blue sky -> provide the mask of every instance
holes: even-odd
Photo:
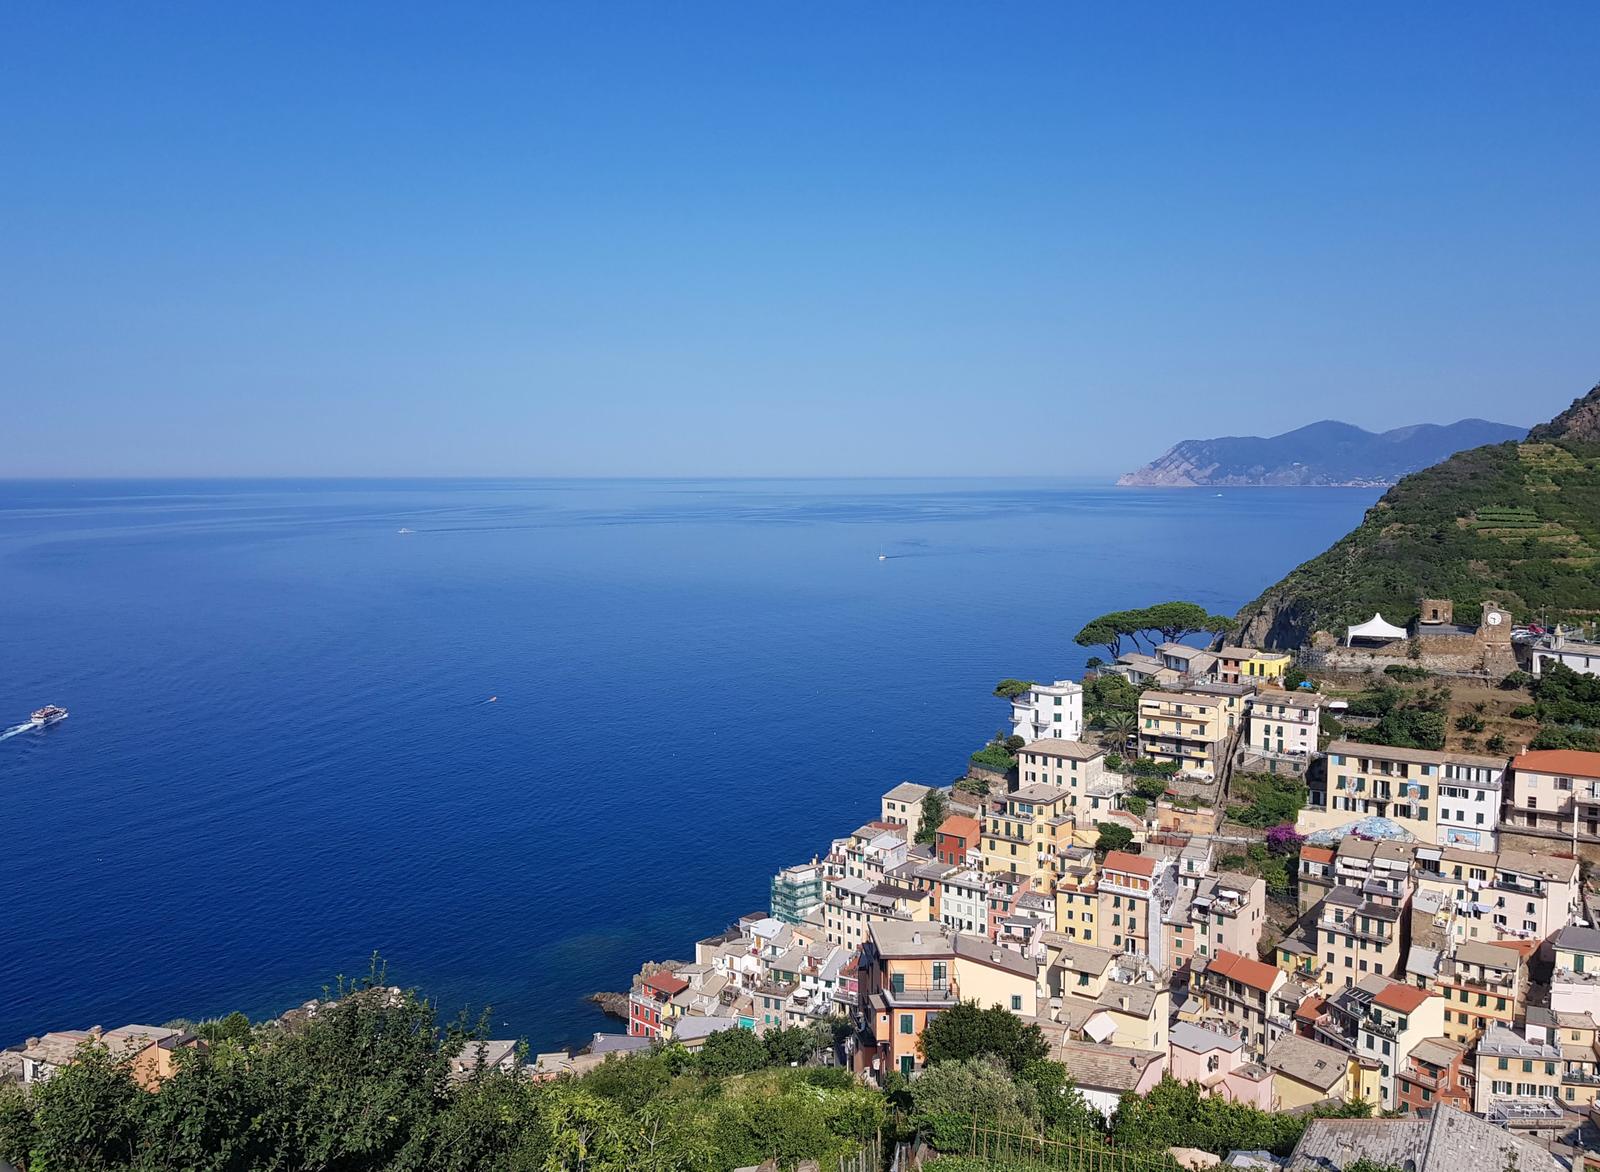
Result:
[[[8,417],[0,475],[1101,474],[1133,467],[1185,436],[1270,433],[1329,416],[1373,427],[1476,415],[1520,424],[1545,419],[1600,378],[1600,91],[1593,85],[1600,7],[1590,3],[1040,5],[1015,3],[31,4],[0,2],[0,373]]]

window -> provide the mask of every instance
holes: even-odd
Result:
[[[914,1033],[914,1018],[912,1014],[906,1013],[900,1015],[899,1020],[899,1032],[904,1035],[909,1035]]]
[[[1021,1011],[1022,1007],[1022,997],[1019,995],[1012,995],[1011,1000],[1011,1009],[1014,1011]]]

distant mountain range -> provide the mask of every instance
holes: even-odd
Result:
[[[1449,425],[1421,424],[1375,433],[1347,423],[1323,420],[1273,437],[1228,437],[1180,442],[1156,460],[1118,479],[1117,485],[1172,487],[1221,486],[1334,486],[1371,487],[1392,485],[1404,476],[1434,464],[1464,449],[1525,438],[1528,429],[1477,419],[1466,419]]]
[[[1600,385],[1548,422],[1536,427],[1520,443],[1497,442],[1453,454],[1436,465],[1403,478],[1368,511],[1360,526],[1318,557],[1304,563],[1241,610],[1236,638],[1249,646],[1299,647],[1318,630],[1334,632],[1379,612],[1391,622],[1405,623],[1415,614],[1420,597],[1453,599],[1456,614],[1476,614],[1481,602],[1492,599],[1521,619],[1589,619],[1600,612]]]

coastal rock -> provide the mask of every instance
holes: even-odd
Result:
[[[600,1007],[601,1011],[609,1016],[626,1021],[629,1017],[629,999],[626,993],[602,991],[590,994],[584,999]]]
[[[606,1014],[624,1020],[629,1020],[629,994],[624,992],[600,991],[589,995],[584,999],[596,1005]],[[630,988],[637,989],[646,978],[659,971],[676,972],[687,963],[676,960],[646,961],[630,981]]]

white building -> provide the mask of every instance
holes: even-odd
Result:
[[[1030,689],[1012,700],[1013,733],[1029,742],[1048,738],[1069,741],[1080,741],[1083,731],[1083,688],[1073,681],[1058,681],[1053,684],[1035,684]]]
[[[1321,711],[1325,698],[1318,693],[1269,691],[1257,694],[1249,700],[1247,745],[1263,755],[1285,755],[1298,760],[1306,760],[1317,751]]]
[[[1451,755],[1442,764],[1437,790],[1438,798],[1438,845],[1486,851],[1496,850],[1506,764],[1504,759]]]
[[[988,882],[980,871],[969,869],[953,872],[940,879],[940,918],[942,923],[958,932],[980,936],[988,936]]]
[[[1531,674],[1538,678],[1552,663],[1560,663],[1578,673],[1592,675],[1600,675],[1600,644],[1570,639],[1558,625],[1553,636],[1544,636],[1532,645],[1529,652]]]

